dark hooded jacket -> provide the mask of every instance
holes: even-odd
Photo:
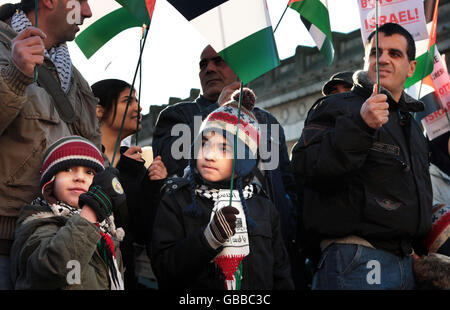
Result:
[[[373,87],[366,72],[360,71],[354,77],[354,86],[351,91],[322,98],[313,105],[306,120],[302,135],[293,150],[293,161],[294,173],[304,195],[303,222],[307,237],[316,248],[321,239],[344,237],[350,235],[356,235],[369,241],[374,247],[399,255],[408,255],[411,251],[411,244],[427,234],[431,226],[432,193],[429,172],[429,157],[427,143],[421,129],[409,113],[423,110],[423,104],[403,93],[398,103],[394,101],[390,93],[383,88],[382,92],[388,96],[389,110],[389,121],[378,130],[371,129],[361,117],[360,110],[364,102],[371,96]],[[417,246],[416,251],[422,250]]]
[[[212,200],[202,197],[196,196],[196,208],[200,208],[202,212],[197,216],[185,211],[192,202],[191,183],[185,178],[176,178],[167,181],[167,190],[157,211],[153,235],[151,263],[161,289],[195,289],[220,290],[224,289],[225,278],[221,270],[212,261],[215,256],[219,254],[222,248],[214,249],[209,245],[204,234],[204,230],[209,222],[214,204]],[[249,232],[249,238],[250,254],[243,259],[243,264],[241,289],[246,290],[263,289],[267,290],[276,289],[293,289],[293,284],[290,273],[290,266],[286,250],[282,240],[278,213],[274,206],[264,195],[257,193],[245,201],[250,215],[255,224]]]
[[[183,172],[188,164],[188,159],[183,158],[179,159],[174,159],[172,152],[172,147],[180,147],[180,152],[189,152],[191,143],[198,132],[202,121],[206,118],[206,116],[219,107],[217,103],[208,100],[201,95],[193,102],[181,102],[167,107],[160,114],[157,121],[152,144],[154,156],[160,155],[167,169],[169,177],[174,175],[183,176]],[[261,183],[270,199],[275,205],[280,214],[283,239],[288,246],[295,237],[295,224],[297,200],[296,187],[288,154],[285,139],[284,130],[275,117],[265,110],[255,106],[252,111],[259,123],[267,125],[267,153],[272,145],[278,147],[278,153],[279,163],[275,169],[271,170],[264,170],[264,176],[259,177]],[[189,126],[191,136],[190,140],[180,146],[175,143],[181,137],[181,133],[176,130],[173,134],[174,125]],[[278,134],[271,132],[272,125],[277,125],[279,130]],[[200,117],[197,125],[194,120],[195,117]]]

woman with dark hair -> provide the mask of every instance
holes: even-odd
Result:
[[[160,156],[156,157],[147,170],[144,165],[144,161],[141,154],[142,150],[140,146],[120,147],[114,155],[117,138],[120,134],[120,141],[136,133],[136,129],[141,130],[140,120],[141,116],[135,90],[130,94],[130,85],[122,80],[112,79],[105,79],[92,85],[92,91],[99,100],[97,107],[97,116],[99,120],[102,137],[103,151],[110,163],[120,171],[120,181],[125,191],[127,199],[127,209],[120,211],[115,221],[118,227],[122,226],[125,230],[125,238],[121,245],[125,269],[125,289],[134,289],[138,288],[137,278],[135,274],[135,263],[136,253],[134,243],[146,245],[147,240],[151,240],[151,235],[154,217],[160,197],[160,190],[168,173]],[[128,99],[130,102],[123,122]],[[123,127],[121,132],[122,122]]]
[[[123,128],[121,134],[120,129],[130,93],[130,85],[124,81],[114,79],[110,79],[100,81],[91,86],[95,96],[100,100],[97,106],[97,116],[99,120],[102,134],[102,144],[106,155],[109,161],[113,160],[116,142],[119,134],[120,133],[120,141],[130,136],[136,132],[138,119],[140,116],[136,95],[134,90],[132,93]],[[127,156],[140,161],[139,152],[139,147],[131,147],[127,152]],[[113,167],[118,164],[122,152],[117,152],[114,160]],[[141,130],[140,118],[138,130]]]

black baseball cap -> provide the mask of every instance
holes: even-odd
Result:
[[[332,90],[332,89],[336,84],[343,83],[348,84],[351,88],[353,84],[353,80],[352,77],[354,72],[350,71],[343,71],[345,72],[340,72],[336,73],[330,77],[330,78],[324,85],[322,89],[322,92],[324,96],[325,96],[329,95]]]

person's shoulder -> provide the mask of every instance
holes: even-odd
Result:
[[[347,91],[349,92],[345,92],[334,94],[333,94],[319,98],[316,102],[329,105],[339,105],[346,101],[358,98],[358,96],[355,92],[351,91]]]
[[[265,123],[267,120],[267,123],[279,123],[275,116],[268,111],[263,108],[255,106],[252,111],[255,116],[258,120],[259,123]]]
[[[168,120],[170,125],[175,119],[179,123],[184,123],[189,122],[189,118],[197,113],[197,108],[195,102],[189,101],[183,101],[173,104],[171,104],[163,108],[159,114],[158,118],[157,127],[164,123],[165,124]]]
[[[16,37],[18,33],[16,33],[13,29],[7,22],[0,20],[0,33],[4,35],[4,36],[0,37],[0,39],[6,38],[11,40],[15,37]],[[9,42],[4,42],[7,43]]]
[[[334,114],[336,113],[341,114],[342,112],[346,112],[354,105],[351,103],[356,103],[359,105],[361,101],[361,97],[356,94],[354,91],[342,92],[344,93],[333,94],[326,96],[318,98],[311,107],[308,113],[312,115],[315,114],[319,114],[323,113],[330,114]]]
[[[195,102],[193,101],[182,101],[174,104],[170,104],[165,107],[161,112],[162,113],[167,113],[179,111],[190,110],[194,109],[195,105]]]
[[[28,223],[32,226],[38,226],[51,222],[59,222],[59,217],[55,216],[55,215],[49,205],[44,199],[38,197],[30,203],[26,204],[22,207],[16,224],[22,226],[29,226]]]
[[[262,206],[265,208],[275,208],[274,204],[270,199],[265,191],[258,185],[253,184],[253,193],[252,197],[250,197],[248,201],[258,206]]]
[[[185,188],[188,188],[189,182],[190,181],[186,178],[178,177],[171,177],[166,180],[162,188],[162,190],[165,194],[174,195],[178,193],[179,192],[184,191]]]
[[[420,112],[424,111],[425,107],[424,103],[421,101],[417,100],[404,91],[403,94],[403,100],[405,103],[407,107],[409,112]]]

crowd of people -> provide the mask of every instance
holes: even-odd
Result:
[[[410,33],[398,24],[388,23],[380,26],[378,35],[370,34],[365,47],[364,70],[335,73],[323,86],[322,95],[309,110],[301,136],[289,155],[283,128],[274,116],[258,106],[257,94],[242,86],[237,75],[211,46],[206,46],[200,56],[199,71],[202,93],[195,101],[178,103],[165,108],[158,117],[152,143],[154,158],[146,168],[141,146],[118,147],[121,141],[141,130],[141,112],[133,85],[118,79],[101,80],[90,86],[72,64],[66,43],[74,39],[79,27],[67,21],[67,0],[38,1],[39,28],[35,27],[35,0],[24,0],[0,6],[0,145],[0,289],[76,289],[131,290],[143,288],[136,275],[137,244],[145,249],[160,289],[252,290],[433,289],[450,289],[450,131],[430,141],[412,115],[425,109],[423,103],[407,95],[403,89],[404,81],[413,74],[417,63],[414,41]],[[92,15],[88,1],[80,2],[81,23]]]

